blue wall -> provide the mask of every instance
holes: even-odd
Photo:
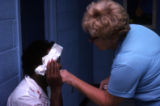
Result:
[[[20,38],[20,34],[19,11],[19,0],[0,0],[0,44],[1,42],[0,47],[0,106],[6,106],[7,99],[10,94],[16,86],[20,80],[21,79],[20,60],[20,53],[21,47]]]
[[[110,75],[110,71],[113,59],[114,53],[114,51],[113,50],[99,51],[94,45],[93,56],[93,81],[94,81],[93,83],[97,84],[101,84],[99,83]]]
[[[62,45],[64,49],[61,60],[62,66],[70,72],[82,79],[90,83],[92,82],[92,58],[92,46],[93,45],[88,42],[88,38],[84,32],[82,31],[81,22],[83,14],[85,10],[86,6],[90,1],[85,0],[87,1],[86,2],[79,0],[68,0],[70,1],[62,0],[50,0],[45,2],[46,10],[46,15],[45,19],[47,23],[46,26],[46,39],[55,41]],[[83,99],[84,97],[80,92],[68,85],[64,85],[63,88],[63,98],[64,106],[78,106]]]

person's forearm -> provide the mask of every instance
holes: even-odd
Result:
[[[111,103],[109,102],[111,101],[107,100],[106,95],[106,91],[104,91],[92,86],[85,82],[74,76],[72,76],[72,80],[70,84],[76,88],[84,94],[90,99],[94,102],[99,105],[104,105],[108,104],[108,105]]]
[[[61,87],[59,88],[54,89],[56,88],[52,89],[54,88],[51,88],[51,101],[50,99],[51,105],[49,106],[63,106],[62,98]]]

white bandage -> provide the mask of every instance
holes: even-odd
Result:
[[[63,48],[63,47],[55,43],[54,44],[49,52],[46,56],[42,57],[42,65],[39,65],[35,70],[36,74],[38,74],[44,76],[45,74],[45,72],[47,68],[47,63],[52,59],[56,61],[61,55]]]

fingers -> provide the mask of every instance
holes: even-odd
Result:
[[[58,72],[58,64],[53,60],[51,60],[49,66],[49,74],[52,76],[57,76]]]
[[[55,88],[56,87],[60,87],[62,84],[62,80],[60,74],[59,67],[60,67],[58,63],[56,61],[52,60],[48,62],[47,67],[46,75],[48,84],[51,86],[49,87]]]
[[[63,83],[72,84],[73,78],[74,75],[69,72],[65,69],[61,70],[60,71],[60,75]]]
[[[59,72],[59,66],[56,62],[52,62],[52,69],[51,73],[54,78],[59,78],[60,77]]]
[[[53,76],[53,77],[57,76],[59,72],[57,71],[59,71],[59,67],[58,63],[53,60],[52,60],[48,62],[47,67],[46,76],[49,77]]]
[[[48,77],[51,69],[50,64],[52,62],[49,61],[47,65],[46,76]]]
[[[104,90],[104,85],[108,84],[108,81],[107,80],[103,80],[102,82],[101,80],[100,87],[98,87],[102,90]]]
[[[100,87],[98,88],[103,89],[104,83],[102,81],[100,84]]]
[[[62,82],[65,82],[65,75],[66,77],[65,71],[67,70],[60,70],[60,75],[62,79]]]
[[[60,64],[58,64],[59,71],[61,68],[62,70],[62,65]]]

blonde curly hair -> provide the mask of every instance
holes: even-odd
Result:
[[[100,0],[96,2],[92,2],[87,8],[87,10],[84,15],[82,22],[82,26],[85,31],[87,31],[93,36],[110,39],[119,38],[126,35],[126,34],[129,30],[130,29],[129,24],[129,18],[127,13],[125,9],[119,4],[111,0]]]

